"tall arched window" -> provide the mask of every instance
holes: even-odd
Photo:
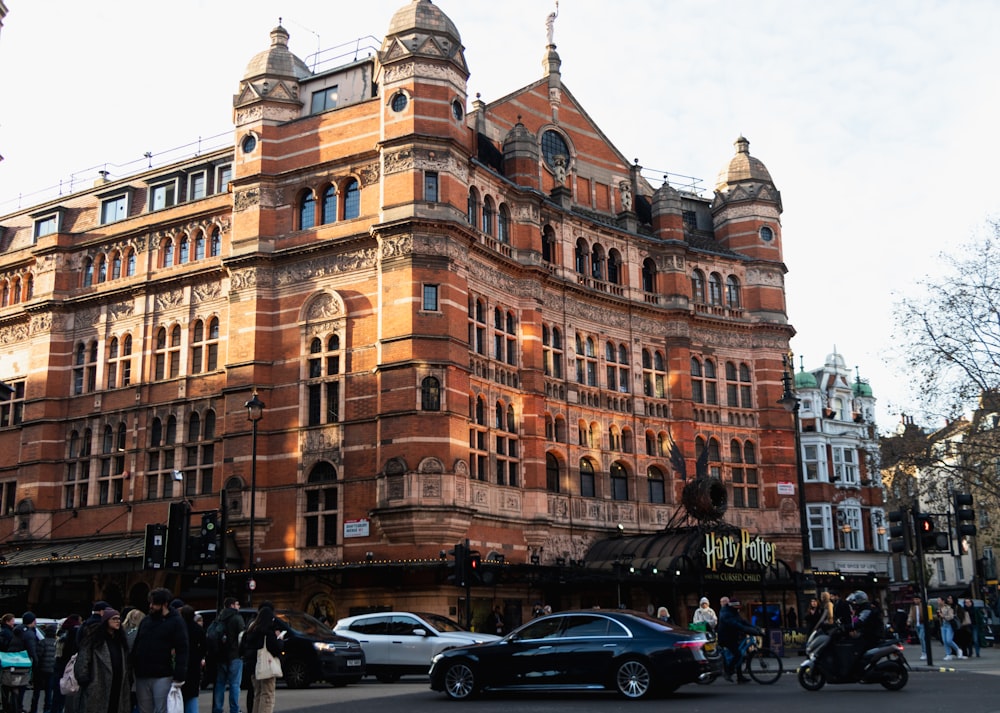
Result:
[[[579,238],[576,243],[575,256],[575,268],[577,273],[583,275],[588,275],[588,270],[589,246],[583,238]]]
[[[163,244],[162,252],[163,256],[163,267],[169,267],[174,265],[174,241],[170,238],[166,238]]]
[[[602,245],[595,243],[592,248],[591,253],[591,276],[595,279],[605,281],[605,253]]]
[[[505,203],[501,203],[498,210],[497,237],[498,241],[505,244],[510,243],[510,217],[509,210]]]
[[[428,376],[423,379],[421,383],[421,409],[425,411],[439,411],[441,407],[441,393],[440,382],[436,377]]]
[[[740,284],[738,279],[734,276],[731,275],[726,277],[726,301],[729,307],[736,309],[740,308],[741,306]]]
[[[546,453],[546,491],[556,493],[560,492],[560,486],[561,474],[558,460],[552,453]]]
[[[609,472],[611,495],[612,499],[620,501],[628,500],[628,490],[627,471],[620,463],[616,462],[611,464]]]
[[[655,293],[656,291],[656,269],[654,261],[648,258],[643,261],[642,270],[642,288],[644,292]]]
[[[482,219],[482,232],[490,236],[494,236],[495,224],[495,215],[496,217],[494,202],[491,196],[487,195],[484,200]]]
[[[339,527],[338,506],[337,471],[330,463],[323,461],[315,465],[309,475],[305,489],[305,501],[303,517],[305,532],[304,543],[306,547],[336,547]]]
[[[665,482],[663,472],[655,466],[650,466],[647,471],[648,492],[649,502],[656,504],[665,504]]]
[[[704,274],[700,269],[695,269],[692,273],[691,280],[692,300],[697,303],[705,303],[705,279]]]
[[[94,261],[89,257],[84,261],[83,280],[83,287],[91,287],[94,283]]]
[[[195,249],[194,252],[194,260],[203,260],[206,256],[206,245],[205,236],[203,232],[199,230],[195,235],[194,242]]]
[[[340,370],[341,360],[341,347],[339,335],[331,334],[324,340],[316,336],[310,341],[306,367],[308,380],[306,385],[307,399],[307,422],[309,426],[338,423],[341,387],[343,376]]]
[[[335,185],[330,185],[325,190],[323,195],[322,210],[322,223],[326,224],[335,222],[337,218],[337,197]]]
[[[122,264],[121,253],[117,250],[112,254],[111,263],[112,267],[111,272],[111,279],[115,280],[121,277]]]
[[[542,232],[542,260],[550,263],[555,261],[555,233],[551,226],[546,225]]]
[[[219,256],[221,252],[221,232],[219,228],[214,228],[212,232],[210,246],[210,256]]]
[[[299,228],[303,230],[313,228],[315,224],[316,201],[312,191],[307,191],[301,196],[299,207]]]
[[[127,256],[126,263],[126,275],[130,277],[134,277],[136,273],[136,255],[135,250],[129,249]]]
[[[357,180],[351,178],[346,185],[344,200],[343,218],[347,220],[358,218],[360,214],[360,186]]]
[[[581,459],[579,464],[580,482],[580,495],[583,497],[595,497],[596,493],[595,488],[595,472],[593,464],[588,459]]]
[[[623,278],[622,272],[623,264],[621,255],[617,250],[613,249],[608,252],[607,269],[607,278],[608,282],[618,285],[622,284]]]
[[[184,235],[179,238],[179,255],[178,264],[184,264],[189,262],[189,240],[187,235]]]
[[[470,187],[468,195],[467,206],[467,220],[470,226],[478,227],[479,204],[480,200],[478,190],[474,187]]]
[[[470,465],[470,476],[478,480],[486,481],[488,477],[489,456],[487,443],[488,433],[486,418],[486,407],[484,398],[480,396],[470,395],[470,412],[473,416],[469,429]]]

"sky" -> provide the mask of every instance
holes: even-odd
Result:
[[[892,431],[903,414],[920,414],[910,378],[894,353],[893,304],[920,293],[919,281],[938,272],[941,254],[954,250],[1000,212],[1000,196],[993,173],[1000,107],[991,79],[1000,62],[1000,4],[994,0],[758,0],[752,3],[729,0],[562,0],[553,30],[564,84],[625,157],[638,159],[649,177],[665,172],[700,178],[699,186],[708,197],[740,134],[750,139],[750,153],[764,162],[781,194],[788,315],[798,333],[792,341],[796,367],[819,368],[834,349],[874,388],[879,431]],[[64,190],[86,187],[103,167],[114,177],[163,163],[230,140],[233,95],[251,57],[269,46],[269,33],[279,20],[290,33],[290,50],[309,63],[315,51],[343,45],[346,61],[379,45],[393,14],[409,0],[367,0],[363,3],[304,0],[175,0],[168,4],[124,0],[4,0],[10,9],[0,35],[0,216]],[[469,94],[491,102],[543,76],[546,16],[555,9],[554,0],[436,0],[460,31],[470,69]]]

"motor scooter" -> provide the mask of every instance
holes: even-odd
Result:
[[[885,639],[877,646],[859,653],[856,641],[848,636],[838,626],[826,632],[817,630],[810,635],[806,645],[807,658],[798,668],[798,679],[801,686],[808,691],[818,691],[826,684],[862,683],[869,684],[877,683],[889,690],[898,691],[906,685],[910,667],[903,653],[903,646],[898,639]]]

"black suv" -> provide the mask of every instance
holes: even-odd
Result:
[[[339,687],[352,683],[358,683],[365,674],[365,656],[360,644],[355,640],[335,633],[328,627],[315,618],[301,611],[277,609],[274,615],[283,622],[288,631],[281,660],[285,685],[291,688],[304,688],[317,681],[325,681]],[[215,670],[214,661],[206,661],[204,684],[211,685],[215,684]],[[217,615],[216,610],[203,610],[196,612],[202,616],[205,629],[213,622]],[[247,626],[257,614],[257,610],[244,608],[239,610]],[[251,672],[245,665],[243,679],[243,687],[248,688]]]

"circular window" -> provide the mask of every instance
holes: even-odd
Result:
[[[464,107],[460,101],[456,99],[452,103],[452,111],[455,119],[461,121],[464,116]]]
[[[759,235],[762,241],[767,242],[771,242],[774,237],[774,233],[772,229],[768,226],[764,226],[759,229]]]
[[[244,153],[252,153],[256,147],[257,143],[257,140],[255,136],[251,134],[246,135],[241,142],[241,148]]]
[[[390,104],[392,111],[397,112],[401,112],[407,107],[408,99],[405,93],[401,92],[397,92],[392,98]]]
[[[569,150],[565,140],[559,132],[552,130],[548,130],[543,133],[541,140],[541,146],[545,162],[550,168],[554,168],[556,164],[555,156],[563,156],[563,165],[568,165],[569,159]]]

